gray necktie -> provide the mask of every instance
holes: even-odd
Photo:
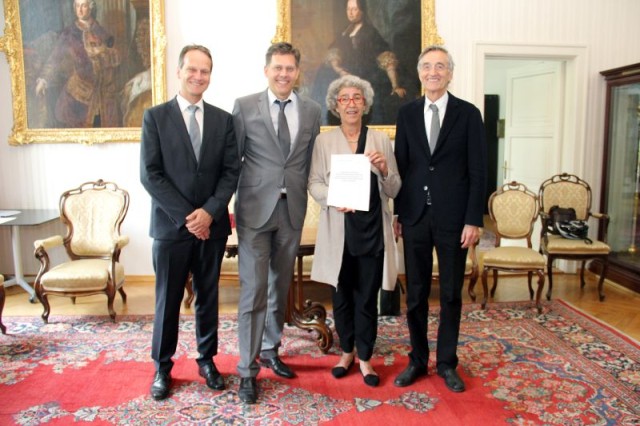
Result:
[[[290,134],[287,121],[284,110],[287,105],[291,100],[284,101],[276,100],[275,102],[279,105],[280,109],[278,117],[278,137],[281,148],[285,159],[289,156],[291,141]]]
[[[437,142],[438,137],[440,130],[440,123],[438,107],[434,104],[432,104],[428,107],[432,110],[432,116],[430,132],[429,139],[429,145],[431,153],[433,153],[435,149]]]
[[[200,133],[200,129],[195,114],[199,107],[196,105],[191,105],[187,108],[190,114],[188,131],[190,136],[192,146],[197,160],[199,160],[199,157],[202,141]]]

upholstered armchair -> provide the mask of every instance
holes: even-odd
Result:
[[[539,208],[536,195],[523,184],[514,181],[504,185],[491,195],[489,199],[489,212],[491,219],[495,222],[496,232],[495,248],[484,253],[482,260],[483,267],[482,280],[484,295],[482,303],[482,309],[486,307],[488,289],[487,282],[488,271],[493,271],[493,286],[491,290],[491,298],[495,295],[499,271],[521,273],[527,274],[530,299],[532,300],[534,293],[532,285],[532,279],[534,272],[538,277],[538,285],[536,293],[536,305],[538,312],[542,311],[540,299],[544,283],[544,274],[545,260],[543,256],[532,248],[531,236],[533,231],[533,225],[538,216]],[[526,240],[526,246],[501,246],[503,240]],[[476,297],[473,291],[473,285],[470,284],[469,293],[474,302]]]
[[[3,275],[0,275],[0,330],[2,334],[6,334],[6,328],[2,322],[2,312],[4,307],[5,299],[4,283],[4,279]]]
[[[74,304],[76,297],[102,294],[106,294],[109,315],[115,323],[116,314],[113,308],[116,289],[126,304],[126,294],[123,289],[125,277],[124,269],[119,260],[122,248],[128,244],[130,238],[120,234],[120,228],[128,210],[129,202],[129,194],[114,183],[99,180],[95,182],[86,182],[79,187],[65,192],[61,195],[59,204],[62,222],[67,228],[65,237],[59,235],[35,241],[35,255],[39,260],[41,265],[35,283],[36,295],[45,308],[42,317],[46,324],[50,313],[49,295],[70,297]],[[69,260],[52,267],[49,254],[54,247],[65,247]]]
[[[544,181],[539,190],[539,197],[541,206],[540,215],[542,226],[540,246],[540,252],[547,256],[547,271],[549,282],[547,294],[547,299],[551,298],[553,279],[552,269],[555,259],[581,260],[580,280],[582,289],[585,285],[584,273],[587,259],[600,259],[603,265],[598,284],[599,300],[603,301],[605,297],[603,290],[603,285],[608,267],[608,257],[611,250],[606,241],[609,218],[608,214],[591,212],[592,195],[590,185],[575,175],[564,173],[554,176]],[[576,240],[564,238],[560,235],[555,235],[548,232],[551,219],[549,215],[549,210],[556,205],[563,208],[573,208],[576,213],[576,219],[586,221],[592,218],[598,219],[603,227],[603,241],[593,240],[589,243],[584,240]]]

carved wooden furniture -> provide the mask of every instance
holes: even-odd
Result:
[[[36,303],[36,297],[35,292],[29,283],[23,272],[22,251],[22,243],[21,230],[25,227],[33,227],[42,225],[59,219],[60,215],[58,209],[18,209],[14,210],[3,210],[0,216],[8,212],[11,214],[7,216],[0,222],[0,226],[5,227],[9,227],[11,231],[11,237],[14,272],[13,276],[5,278],[4,286],[7,288],[14,285],[18,285],[22,288],[29,294],[31,303]]]
[[[317,332],[316,338],[318,346],[323,353],[327,353],[333,343],[333,335],[326,322],[326,309],[321,303],[312,301],[304,298],[304,264],[305,258],[313,255],[315,247],[317,228],[303,227],[301,242],[297,255],[296,266],[288,296],[287,310],[285,314],[285,321],[299,328]],[[227,243],[225,257],[234,259],[238,253],[237,235],[234,230]],[[193,299],[193,291],[191,287],[191,279],[187,281],[185,307],[188,307]]]
[[[540,247],[540,252],[547,257],[547,271],[549,283],[546,299],[550,299],[553,285],[553,276],[552,272],[553,262],[557,259],[577,260],[582,262],[580,277],[581,281],[581,289],[585,284],[584,274],[586,261],[592,259],[600,259],[603,266],[598,284],[598,289],[600,301],[604,300],[603,284],[607,270],[610,247],[604,241],[592,240],[591,244],[583,240],[566,239],[559,235],[550,234],[547,229],[551,224],[551,220],[548,214],[551,207],[557,206],[564,208],[573,208],[576,212],[576,220],[587,220],[593,217],[599,220],[603,227],[605,240],[609,219],[608,215],[601,213],[595,213],[591,211],[592,194],[590,186],[576,175],[563,173],[551,177],[543,182],[539,190],[539,198],[541,206],[540,213],[542,224]]]
[[[71,297],[73,304],[76,297],[106,293],[109,316],[115,321],[116,314],[113,308],[116,289],[126,304],[126,294],[122,288],[125,278],[124,268],[119,261],[122,248],[128,244],[130,238],[120,234],[120,228],[128,210],[129,202],[129,194],[114,183],[99,180],[95,182],[87,182],[76,188],[65,192],[61,195],[59,205],[61,218],[68,231],[65,237],[59,235],[35,241],[35,254],[41,264],[35,283],[36,295],[44,307],[43,320],[48,323],[50,308],[48,295]],[[54,247],[65,247],[69,260],[52,267],[49,253]]]
[[[633,64],[600,72],[606,81],[605,128],[603,154],[602,184],[599,210],[608,213],[612,219],[607,229],[600,225],[597,235],[599,239],[606,242],[612,248],[608,258],[607,278],[636,292],[640,292],[640,63]],[[603,269],[602,261],[596,259],[589,264],[589,269],[597,273]]]
[[[5,301],[4,279],[4,278],[1,274],[0,277],[0,330],[2,334],[6,334],[6,328],[2,322],[2,312],[4,307]]]
[[[498,281],[498,271],[521,273],[526,272],[528,281],[530,299],[533,299],[532,277],[534,273],[538,276],[538,285],[536,293],[536,306],[539,314],[542,310],[540,299],[544,283],[544,274],[545,260],[543,256],[532,248],[531,236],[533,231],[533,225],[538,216],[539,208],[536,195],[523,184],[514,181],[504,185],[491,195],[489,199],[489,212],[491,219],[495,222],[496,236],[495,248],[483,253],[483,269],[482,280],[484,295],[481,308],[486,308],[488,290],[487,283],[487,276],[489,271],[493,271],[494,284],[491,290],[491,296],[494,296]],[[518,246],[502,246],[503,240],[526,240],[526,247]],[[470,284],[469,294],[474,302],[476,297],[473,291],[474,286]]]

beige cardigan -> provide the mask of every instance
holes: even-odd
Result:
[[[337,286],[339,273],[341,268],[344,245],[344,213],[339,212],[333,207],[327,207],[327,200],[332,154],[352,154],[351,150],[342,132],[339,127],[317,135],[313,152],[308,185],[309,192],[321,208],[311,274],[312,280]],[[384,251],[383,286],[384,290],[393,290],[397,279],[396,246],[392,228],[393,215],[389,205],[389,198],[395,197],[400,189],[401,183],[391,143],[385,132],[368,129],[365,152],[376,151],[383,153],[388,165],[388,175],[384,180],[378,169],[371,165],[371,171],[378,176],[378,184],[383,212]]]

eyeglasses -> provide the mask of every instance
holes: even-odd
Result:
[[[350,97],[346,95],[340,96],[337,99],[338,103],[342,105],[348,105],[352,100],[355,105],[360,105],[364,103],[364,97],[361,95],[356,94],[354,96],[350,98]]]
[[[441,63],[439,62],[435,64],[428,63],[424,63],[420,64],[419,68],[424,71],[430,71],[433,69],[438,72],[442,72],[449,68],[447,64]]]

